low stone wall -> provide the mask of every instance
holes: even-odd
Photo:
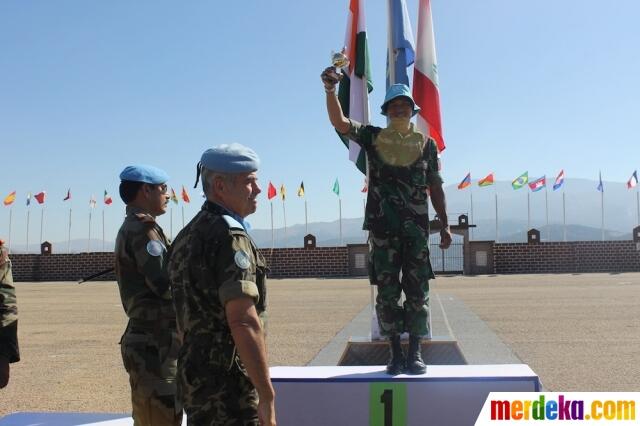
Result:
[[[578,242],[550,242],[529,244],[525,243],[498,243],[493,245],[494,273],[501,274],[554,273],[625,272],[635,272],[640,271],[640,252],[633,241],[582,241]]]
[[[41,255],[37,254],[11,254],[14,281],[75,281],[114,266],[114,256],[112,252],[94,252],[92,253],[64,254]],[[269,277],[275,278],[294,277],[333,277],[349,275],[349,260],[347,247],[322,247],[313,249],[295,248],[261,249],[270,269]],[[114,280],[116,275],[112,272],[102,276],[96,280]]]

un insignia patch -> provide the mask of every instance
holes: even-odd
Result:
[[[165,249],[164,245],[159,241],[157,240],[151,240],[146,244],[146,249],[149,255],[156,257],[162,255],[162,254]]]
[[[244,270],[249,268],[251,264],[251,262],[247,253],[243,250],[239,250],[235,252],[234,259],[235,263],[239,268]]]

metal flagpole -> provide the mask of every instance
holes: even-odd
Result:
[[[11,238],[12,230],[12,208],[14,207],[11,207],[10,210],[9,218],[9,222],[8,247],[9,252],[11,252],[11,248],[12,236]]]
[[[307,206],[307,202],[306,198],[304,202],[305,208],[305,235],[308,235],[308,221]]]
[[[101,213],[102,219],[102,251],[104,251],[105,246],[104,242],[105,234],[105,210],[103,206],[103,209]]]
[[[530,220],[530,194],[527,190],[527,232],[531,229]]]
[[[70,206],[69,213],[69,219],[68,234],[67,253],[70,253],[70,245],[71,229],[72,223],[71,225],[72,215],[72,209]]]
[[[498,201],[497,192],[496,190],[495,197],[495,219],[496,231],[495,242],[498,242],[499,237],[498,226]]]
[[[551,239],[551,233],[549,227],[549,221],[548,202],[548,189],[545,181],[545,203],[546,221],[547,237],[549,242]]]
[[[470,217],[471,215],[470,222],[472,224],[474,224],[474,218],[473,220],[474,215],[473,210],[473,193],[471,188],[470,190]],[[471,238],[473,241],[474,235],[473,237],[474,228],[471,228]]]
[[[42,207],[41,212],[41,220],[40,237],[40,245],[43,241],[43,233],[44,215],[44,207]]]
[[[184,220],[184,204],[180,207],[182,207],[182,227],[183,229],[185,225]]]
[[[271,221],[272,245],[272,250],[275,246],[275,234],[274,229],[273,210],[273,201],[270,202]]]
[[[603,242],[605,238],[604,223],[604,190],[602,190],[601,193],[601,224],[602,240]]]
[[[174,208],[170,207],[170,239],[173,240],[173,209]]]
[[[26,253],[29,253],[29,232],[30,214],[30,210],[28,207],[27,211],[26,238]]]
[[[396,82],[394,58],[393,42],[392,25],[392,15],[393,17],[392,8],[392,0],[387,0],[388,12],[388,33],[387,56],[387,66],[389,82],[389,86]]]
[[[563,190],[563,235],[563,239],[566,243],[567,239],[566,218],[566,209],[565,196],[565,192]]]
[[[343,244],[342,225],[341,206],[341,200],[340,198],[338,199],[339,203],[339,224],[340,242],[340,246],[344,245]]]
[[[287,247],[287,230],[286,213],[285,202],[286,201],[282,200],[283,210],[284,228],[284,247]]]
[[[638,221],[638,225],[640,225],[640,190],[637,190],[637,194],[636,192],[637,198],[637,211]],[[640,186],[639,187],[640,189]]]
[[[91,237],[91,226],[92,214],[92,210],[90,209],[89,217],[89,221],[88,238],[87,253],[90,253]]]

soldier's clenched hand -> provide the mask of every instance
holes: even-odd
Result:
[[[338,74],[335,67],[331,66],[326,68],[321,74],[321,79],[324,85],[326,90],[333,90],[338,82],[343,78],[343,74]]]
[[[443,250],[448,248],[451,244],[452,240],[452,236],[449,227],[446,227],[441,229],[440,233],[441,239],[439,246]]]

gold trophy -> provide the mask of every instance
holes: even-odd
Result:
[[[343,48],[340,52],[332,52],[331,56],[332,64],[334,67],[337,75],[341,75],[341,70],[348,68],[350,63],[349,59],[345,53],[347,48]]]

